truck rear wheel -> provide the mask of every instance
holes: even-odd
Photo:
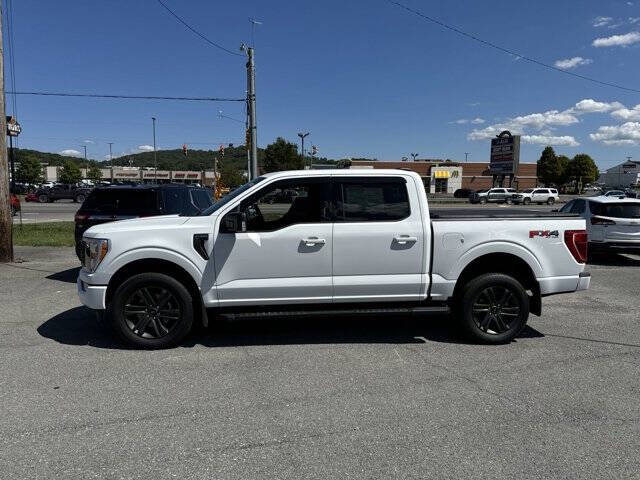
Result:
[[[185,286],[175,279],[166,275],[158,273],[143,273],[131,277],[120,285],[114,294],[112,303],[110,307],[113,326],[120,337],[128,343],[141,348],[158,349],[176,346],[186,337],[192,328],[193,320],[193,305],[192,296]]]
[[[460,297],[459,320],[463,330],[471,339],[482,343],[499,344],[510,342],[525,327],[529,314],[529,298],[523,286],[515,279],[508,275],[498,273],[482,274],[465,285]]]

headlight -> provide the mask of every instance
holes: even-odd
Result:
[[[95,271],[107,253],[109,248],[109,243],[107,239],[87,238],[83,238],[84,250],[84,258],[83,265],[85,269],[92,273]]]

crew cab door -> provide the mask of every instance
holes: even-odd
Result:
[[[213,250],[218,301],[220,306],[331,302],[332,292],[331,268],[332,254],[332,225],[330,221],[329,177],[304,177],[277,181],[267,185],[243,201],[236,210],[246,215],[246,233],[218,233]]]
[[[333,261],[334,302],[389,301],[416,300],[420,298],[425,282],[423,271],[424,242],[423,221],[415,185],[412,177],[398,176],[371,176],[355,177],[332,177],[334,202]]]
[[[488,201],[491,202],[497,202],[505,200],[506,194],[506,190],[501,188],[496,188],[498,189],[491,189],[488,193]]]

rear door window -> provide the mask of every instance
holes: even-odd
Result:
[[[185,191],[181,188],[167,188],[162,190],[163,206],[163,214],[178,214],[182,213],[185,209],[185,200],[184,195]]]
[[[190,191],[193,204],[201,211],[207,208],[213,204],[213,200],[212,195],[209,191],[202,189],[194,189]]]
[[[155,211],[158,209],[157,198],[157,194],[155,190],[150,190],[102,189],[94,189],[86,200],[83,206],[84,209],[95,210],[104,213],[108,212],[113,214]]]
[[[619,218],[640,218],[640,203],[608,203],[590,202],[590,209],[592,214],[601,216]]]
[[[571,213],[581,214],[585,212],[586,204],[585,200],[580,199],[576,199],[578,200],[575,200],[573,205],[571,209]]]
[[[336,211],[336,222],[363,222],[396,221],[409,217],[410,209],[405,179],[401,177],[374,177],[356,178],[343,178],[335,180]]]

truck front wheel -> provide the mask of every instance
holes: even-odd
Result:
[[[499,344],[510,342],[525,327],[529,314],[529,298],[524,288],[516,279],[508,275],[498,273],[482,274],[465,285],[460,297],[459,319],[463,330],[471,339],[484,343]]]
[[[184,285],[175,279],[166,275],[158,273],[142,273],[133,276],[121,284],[114,293],[113,300],[109,308],[112,318],[113,327],[120,337],[128,343],[141,348],[157,349],[172,347],[179,344],[190,332],[193,322],[193,303],[191,294]]]

